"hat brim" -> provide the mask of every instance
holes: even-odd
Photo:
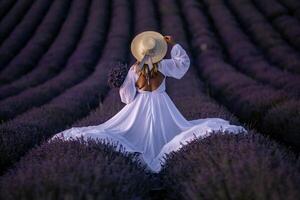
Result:
[[[167,52],[167,44],[164,38],[160,33],[153,31],[146,31],[139,34],[132,40],[131,45],[131,51],[134,57],[139,61],[141,61],[142,60],[144,56],[142,52],[143,52],[142,45],[142,40],[147,37],[152,37],[156,42],[155,48],[152,50],[153,54],[151,56],[152,63],[156,63],[163,59]]]

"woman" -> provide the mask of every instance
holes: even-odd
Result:
[[[182,78],[189,68],[190,64],[190,60],[184,49],[178,44],[174,44],[170,36],[163,36],[157,32],[147,31],[136,36],[133,40],[131,46],[131,50],[137,62],[131,66],[122,85],[119,90],[121,101],[126,104],[117,114],[104,123],[96,126],[80,127],[74,127],[61,132],[55,135],[52,139],[58,137],[65,139],[78,137],[100,139],[104,139],[121,144],[125,151],[130,152],[138,152],[140,160],[153,172],[159,172],[164,161],[163,157],[167,153],[178,150],[183,143],[191,140],[198,136],[206,137],[213,131],[221,130],[225,132],[237,133],[246,132],[244,128],[240,126],[230,125],[228,121],[218,118],[212,118],[198,119],[189,121],[185,119],[176,107],[166,92],[166,88],[165,83],[166,77],[172,77],[178,79]],[[171,54],[171,59],[162,59],[166,55],[168,43],[172,45]]]

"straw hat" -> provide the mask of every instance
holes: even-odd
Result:
[[[155,63],[163,59],[167,52],[167,44],[164,38],[164,36],[157,32],[153,31],[146,31],[139,34],[132,40],[131,47],[131,51],[133,55],[137,60],[141,62],[144,59],[144,62],[149,65],[150,64]],[[150,59],[145,60],[145,56],[146,56]]]

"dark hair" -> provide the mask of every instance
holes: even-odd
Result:
[[[150,77],[153,77],[157,75],[158,73],[158,64],[157,63],[153,63],[153,70],[151,70],[150,75]],[[148,68],[147,64],[144,64],[141,70],[141,72],[145,77],[147,72],[146,70],[148,69]]]

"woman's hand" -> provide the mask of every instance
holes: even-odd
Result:
[[[175,44],[172,36],[168,35],[164,36],[165,41],[169,44],[174,45]]]

